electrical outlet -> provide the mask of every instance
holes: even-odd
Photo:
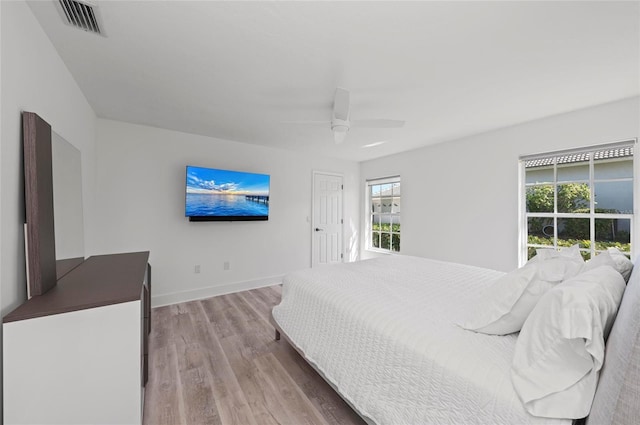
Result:
[[[225,261],[223,265],[223,269],[226,270],[230,270],[230,263],[229,261]]]
[[[200,272],[200,265],[198,264],[199,265],[195,265],[194,268],[194,273],[199,274]]]

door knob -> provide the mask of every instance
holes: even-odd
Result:
[[[315,228],[316,233],[317,232],[325,230],[320,228]]]

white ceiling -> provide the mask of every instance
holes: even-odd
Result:
[[[640,94],[640,10],[638,2],[484,2],[323,2],[97,1],[108,37],[97,36],[65,25],[51,1],[31,1],[30,6],[99,117],[171,129],[237,141],[298,150],[302,152],[361,161]],[[338,86],[351,90],[351,119],[385,118],[406,120],[404,129],[352,129],[342,145],[335,146],[330,128],[292,124],[285,121],[330,119],[334,90]],[[361,147],[381,140],[387,143],[373,148]]]

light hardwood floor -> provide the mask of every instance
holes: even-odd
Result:
[[[273,328],[269,322],[271,308],[280,302],[281,286],[264,288],[153,309],[150,345],[150,375],[146,388],[144,418],[144,425],[177,424],[237,424],[241,425],[284,424],[364,424],[362,420],[302,358],[285,340],[275,341]]]

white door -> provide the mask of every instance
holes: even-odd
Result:
[[[343,177],[339,175],[314,172],[313,179],[313,209],[312,230],[312,267],[322,264],[343,262]]]

